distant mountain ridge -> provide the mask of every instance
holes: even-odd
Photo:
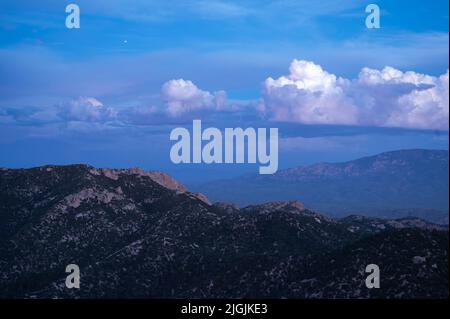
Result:
[[[448,298],[448,228],[417,219],[386,220],[355,216],[339,220],[313,212],[297,201],[279,201],[239,208],[232,204],[222,203],[211,204],[204,196],[190,192],[169,176],[134,169],[128,170],[98,169],[85,165],[49,166],[18,170],[0,169],[0,298],[326,298]],[[366,289],[364,266],[375,262],[382,270],[382,289]],[[81,289],[67,289],[65,285],[65,266],[74,263],[79,265],[81,273]]]
[[[214,201],[228,201],[244,206],[266,201],[287,200],[300,200],[309,208],[338,217],[353,214],[364,214],[377,217],[394,218],[413,216],[424,218],[437,223],[448,223],[449,192],[449,170],[448,161],[449,155],[447,150],[425,150],[415,149],[388,152],[343,163],[322,163],[283,170],[273,175],[249,175],[234,179],[213,181],[196,188]]]

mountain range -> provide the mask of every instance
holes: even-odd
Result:
[[[314,212],[298,201],[277,201],[240,208],[230,203],[211,203],[204,195],[193,193],[166,174],[135,169],[100,169],[85,165],[49,166],[28,169],[0,169],[0,298],[448,298],[448,230],[446,226],[437,225],[417,218],[383,219],[354,215],[341,219],[336,219]],[[70,264],[78,264],[81,274],[80,289],[68,289],[65,284],[65,267]],[[380,267],[381,288],[367,289],[365,268],[370,263]]]
[[[195,190],[203,193],[213,201],[221,201],[232,202],[241,206],[279,200],[298,200],[304,202],[307,207],[334,217],[342,217],[355,214],[386,218],[419,217],[437,223],[448,224],[449,200],[449,155],[447,150],[425,150],[415,149],[389,152],[342,163],[322,163],[282,170],[273,175],[248,175],[232,179],[212,181],[202,185],[194,186]]]

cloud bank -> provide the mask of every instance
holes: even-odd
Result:
[[[259,103],[254,100],[229,102],[225,91],[212,92],[200,88],[190,80],[182,79],[169,80],[162,85],[160,102],[152,103],[148,106],[142,105],[117,108],[105,105],[94,97],[81,97],[48,107],[18,108],[10,108],[0,107],[0,124],[36,124],[74,122],[96,123],[116,126],[129,125],[150,125],[175,124],[188,122],[195,118],[208,118],[213,121],[251,120],[256,125],[266,125],[270,122],[318,125],[337,125],[404,128],[448,131],[449,119],[449,71],[438,77],[409,71],[404,72],[388,66],[380,70],[364,67],[355,79],[343,78],[329,72],[313,62],[302,60],[294,60],[290,65],[289,74],[275,79],[269,76],[263,83],[263,93]]]
[[[358,78],[352,80],[339,77],[324,70],[321,66],[309,61],[299,60],[294,60],[290,66],[288,75],[274,79],[270,77],[264,81],[263,103],[261,109],[269,119],[276,121],[293,122],[305,124],[336,124],[427,129],[448,130],[449,120],[449,72],[437,77],[417,73],[411,71],[405,72],[389,67],[379,70],[364,67],[359,74]]]

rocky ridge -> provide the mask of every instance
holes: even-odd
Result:
[[[233,204],[219,203],[212,204],[203,196],[191,193],[182,185],[163,173],[144,172],[138,169],[124,170],[98,169],[84,165],[50,166],[19,170],[1,169],[0,177],[0,297],[7,298],[288,298],[448,298],[448,228],[418,219],[385,220],[357,216],[335,219],[310,211],[301,202],[281,201],[239,208]],[[378,263],[382,272],[382,289],[371,290],[365,287],[365,266],[370,263]],[[81,289],[68,289],[65,285],[65,266],[74,263],[80,266],[81,273]]]

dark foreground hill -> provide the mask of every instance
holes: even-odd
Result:
[[[283,170],[273,175],[252,175],[226,180],[215,181],[194,188],[215,201],[229,201],[242,206],[274,200],[301,200],[309,208],[337,217],[358,214],[391,219],[412,216],[419,217],[437,223],[448,224],[449,198],[449,156],[447,150],[402,150],[384,153],[343,163],[323,163]]]
[[[211,205],[204,196],[188,192],[185,187],[164,174],[145,172],[139,169],[125,170],[98,169],[84,165],[50,166],[23,170],[0,169],[0,298],[235,298],[248,297],[271,298],[448,298],[448,229],[417,219],[385,220],[353,216],[338,221],[308,210],[300,202],[275,202],[242,208],[223,203]],[[65,285],[65,267],[70,264],[78,264],[81,272],[81,289],[68,289]],[[367,264],[377,264],[381,271],[381,289],[368,289],[365,285]]]

